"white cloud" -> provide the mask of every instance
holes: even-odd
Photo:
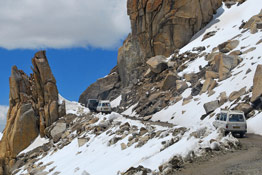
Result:
[[[0,105],[0,122],[2,120],[6,120],[6,116],[8,111],[8,106],[4,106]]]
[[[23,48],[60,48],[83,47],[114,48],[119,46],[121,41],[130,31],[130,24],[129,19],[126,13],[126,0],[55,0],[14,0],[10,1],[0,0],[0,46],[8,49]]]

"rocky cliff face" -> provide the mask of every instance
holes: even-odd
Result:
[[[128,0],[127,4],[128,12],[131,22],[132,32],[125,41],[123,46],[119,49],[118,62],[119,71],[122,84],[124,87],[130,85],[130,80],[132,80],[132,76],[138,76],[135,70],[139,65],[144,64],[147,59],[154,56],[159,55],[169,56],[177,49],[182,47],[189,42],[193,35],[206,25],[212,18],[217,9],[222,5],[222,0],[203,0],[199,1],[193,0]]]
[[[88,98],[89,99],[108,99],[109,97],[113,98],[109,100],[111,100],[115,98],[120,94],[120,89],[119,91],[120,86],[120,82],[119,75],[117,69],[117,67],[115,67],[110,73],[109,75],[108,75],[104,78],[99,79],[85,90],[81,95],[79,99],[79,102],[83,104],[87,105]]]
[[[118,53],[117,70],[120,80],[121,86],[117,87],[118,89],[122,89],[122,93],[126,94],[131,90],[133,86],[139,82],[146,69],[146,61],[150,58],[159,55],[169,56],[174,53],[175,50],[180,48],[189,42],[193,35],[206,25],[212,18],[217,9],[222,5],[222,0],[203,0],[199,1],[195,0],[128,0],[127,3],[128,14],[130,18],[132,31],[124,42]],[[111,95],[104,96],[104,89],[98,90],[99,88],[96,89],[94,94],[94,87],[100,87],[101,81],[103,80],[100,79],[86,90],[80,97],[79,102],[85,104],[87,99],[93,96],[99,98],[103,97],[106,98],[111,98]],[[117,91],[114,87],[106,91],[108,95],[113,91]]]
[[[65,114],[65,105],[58,105],[58,92],[55,79],[52,73],[44,51],[41,51],[35,54],[32,60],[33,68],[32,67],[33,73],[29,78],[22,70],[18,70],[16,66],[13,67],[10,79],[10,89],[9,110],[7,116],[7,122],[0,145],[0,174],[8,173],[8,169],[14,164],[16,155],[32,143],[31,142],[39,135],[45,136],[45,128],[49,126],[59,118]]]

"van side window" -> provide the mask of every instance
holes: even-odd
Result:
[[[220,119],[222,121],[226,121],[227,119],[227,113],[221,113],[220,116],[221,116]]]

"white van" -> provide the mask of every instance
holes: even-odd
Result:
[[[101,100],[103,101],[99,101],[97,108],[96,107],[97,112],[107,113],[111,113],[112,111],[110,102],[107,100]]]
[[[230,132],[233,134],[239,134],[241,138],[242,137],[243,137],[247,131],[247,125],[244,113],[242,111],[230,110],[221,110],[220,114],[216,117],[216,119],[213,123],[213,125],[217,128],[221,128],[225,129],[225,135],[226,135]]]

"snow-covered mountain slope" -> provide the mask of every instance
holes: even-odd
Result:
[[[262,33],[260,29],[256,34],[251,34],[250,31],[243,32],[239,28],[243,21],[248,21],[252,16],[256,15],[261,11],[260,0],[249,0],[239,6],[232,6],[229,10],[224,6],[219,9],[218,13],[208,26],[202,30],[195,36],[193,41],[180,50],[181,53],[189,50],[193,52],[193,48],[201,46],[205,46],[206,48],[205,53],[211,53],[214,48],[223,43],[234,38],[240,42],[238,46],[233,50],[240,50],[243,54],[239,56],[244,60],[230,73],[234,76],[222,81],[219,81],[217,86],[213,89],[215,93],[211,95],[206,93],[193,97],[192,101],[185,105],[182,105],[183,101],[181,101],[155,114],[152,119],[155,121],[165,121],[184,126],[193,126],[203,122],[212,122],[215,119],[207,117],[204,121],[200,121],[200,117],[206,113],[203,105],[208,102],[217,100],[222,92],[225,92],[228,97],[232,92],[237,91],[245,87],[247,92],[253,85],[253,79],[257,65],[262,63],[261,60],[262,53],[261,55],[262,44],[257,44],[262,38]],[[187,63],[187,67],[184,71],[179,73],[181,75],[192,72],[195,73],[199,72],[199,66],[204,67],[208,64],[204,56]],[[258,115],[248,120],[249,132],[260,134],[262,133],[260,128],[255,124],[260,123],[262,125],[261,114]],[[203,41],[202,40],[206,34],[215,31],[215,35]],[[187,89],[182,95],[185,99],[189,96],[192,89]],[[229,101],[219,108],[223,108],[231,106],[234,102]],[[244,53],[250,49],[252,51]],[[247,95],[252,96],[251,92]],[[252,71],[247,74],[248,70]],[[214,112],[218,113],[219,109]]]
[[[127,119],[116,113],[108,115],[97,114],[94,116],[87,115],[82,117],[75,118],[63,135],[61,140],[54,145],[52,141],[41,148],[26,154],[26,152],[33,149],[28,148],[24,153],[29,156],[34,155],[39,157],[21,167],[17,174],[23,174],[32,172],[31,167],[38,166],[33,170],[36,172],[42,172],[59,173],[65,175],[70,175],[74,174],[79,175],[87,174],[96,175],[114,175],[127,170],[131,167],[136,167],[141,165],[156,172],[158,171],[158,167],[168,161],[176,155],[180,161],[186,161],[190,160],[196,156],[200,156],[206,153],[207,149],[218,149],[217,145],[221,149],[227,150],[238,146],[238,140],[231,136],[223,137],[222,133],[214,129],[213,126],[203,125],[190,129],[178,126],[171,128],[150,123]],[[78,125],[85,129],[81,131],[73,131]],[[39,140],[39,138],[32,145],[47,140]],[[43,153],[42,149],[46,149],[50,147],[49,151]],[[23,160],[23,155],[19,158]]]

